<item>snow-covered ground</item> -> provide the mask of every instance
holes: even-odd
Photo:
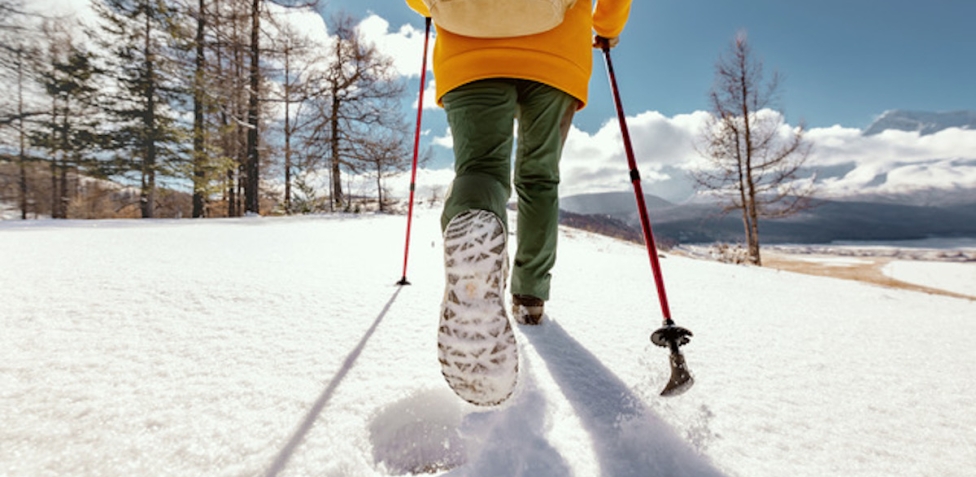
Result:
[[[896,260],[887,264],[882,270],[885,275],[900,281],[939,289],[974,297],[976,300],[976,262],[962,263]]]
[[[970,476],[976,457],[976,345],[976,301],[874,286],[855,282],[669,256],[662,261],[674,318],[696,334],[684,351],[698,384],[682,397],[657,397],[667,378],[667,353],[647,341],[661,319],[644,248],[578,231],[564,229],[547,322],[539,328],[518,328],[522,373],[517,394],[500,408],[475,408],[454,397],[442,380],[436,358],[436,322],[443,282],[437,210],[423,208],[415,219],[408,275],[412,286],[395,287],[401,273],[405,217],[391,216],[159,221],[40,221],[0,224],[0,476],[386,476],[426,470],[449,476],[939,476]]]

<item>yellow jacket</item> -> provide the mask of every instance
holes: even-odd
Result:
[[[444,94],[461,85],[481,79],[505,77],[533,80],[555,87],[580,100],[580,108],[585,107],[592,68],[592,33],[608,38],[618,37],[625,26],[630,10],[631,0],[596,0],[597,6],[593,9],[593,0],[578,0],[566,14],[563,23],[551,30],[533,35],[511,38],[489,39],[466,37],[438,28],[433,55],[433,69],[436,80],[436,96],[439,104]],[[405,0],[409,6],[422,15],[429,16],[429,11],[422,0]]]

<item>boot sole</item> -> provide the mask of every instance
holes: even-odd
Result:
[[[438,337],[438,355],[444,377],[449,385],[459,397],[473,404],[484,406],[496,405],[509,398],[517,385],[518,361],[516,338],[505,311],[505,290],[507,274],[507,255],[504,229],[498,218],[488,211],[468,211],[452,219],[444,234],[446,283],[440,318]]]

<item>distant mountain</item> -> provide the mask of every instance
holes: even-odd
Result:
[[[862,202],[819,201],[817,207],[789,218],[760,220],[760,238],[763,243],[828,243],[836,241],[880,241],[913,240],[934,237],[976,237],[976,203],[965,206],[932,207]],[[741,241],[744,235],[741,214],[737,211],[720,217],[718,206],[697,205],[692,210],[662,212],[654,226],[656,236],[666,237],[682,243],[724,242]],[[698,214],[696,218],[688,218],[689,214]]]
[[[635,193],[630,192],[611,192],[607,193],[600,193],[584,194],[560,198],[560,208],[566,211],[577,214],[596,214],[600,215],[623,216],[635,211],[636,205]],[[654,195],[645,194],[645,204],[649,210],[673,206],[671,202]]]
[[[789,218],[760,220],[760,239],[766,244],[787,243],[802,244],[829,243],[835,241],[886,241],[922,239],[932,237],[976,237],[976,203],[936,206],[915,206],[906,204],[820,200],[816,207]],[[723,215],[719,205],[712,203],[685,203],[649,208],[649,216],[658,243],[702,243],[743,241],[742,217],[738,211]],[[620,226],[630,227],[639,235],[639,218],[631,195],[630,210],[618,210],[614,213],[594,213],[594,228],[611,224],[614,236],[627,237],[634,236],[620,230]],[[617,199],[610,194],[600,194],[601,203],[613,204],[622,202],[627,193],[619,193]],[[562,203],[574,204],[579,211],[579,201],[587,201],[587,196],[563,198]],[[576,223],[588,223],[580,217],[573,217]],[[595,210],[599,202],[593,201],[589,210]],[[664,201],[653,201],[658,204]]]
[[[862,134],[868,136],[879,134],[886,130],[895,130],[912,132],[916,131],[923,135],[929,135],[953,127],[976,130],[976,111],[926,112],[898,110],[889,110],[884,113],[869,126]]]
[[[641,243],[643,239],[639,227],[634,227],[609,215],[591,214],[577,214],[563,210],[560,210],[560,224],[574,228],[633,242]]]

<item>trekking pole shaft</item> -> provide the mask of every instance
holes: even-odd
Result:
[[[650,260],[652,271],[663,316],[666,322],[671,321],[671,315],[652,229],[648,216],[644,195],[642,189],[641,180],[627,125],[608,45],[602,47],[613,96],[630,172],[630,178],[634,188],[643,236]]]
[[[414,139],[411,178],[409,194],[408,216],[404,252],[403,269],[400,284],[408,284],[407,277],[407,272],[414,203],[419,152],[419,146],[421,131],[424,92],[426,85],[427,57],[431,26],[431,18],[427,17],[425,21],[425,35],[419,93],[418,98],[418,106]]]

